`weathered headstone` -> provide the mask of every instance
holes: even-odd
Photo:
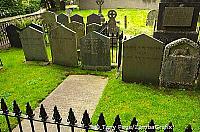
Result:
[[[101,24],[101,17],[99,15],[95,14],[90,14],[92,15],[87,16],[87,25],[90,24],[94,23],[99,24]]]
[[[46,13],[45,11],[42,15],[43,23],[48,25],[48,26],[52,28],[56,26],[56,14],[54,12],[48,11]]]
[[[57,17],[57,22],[61,23],[62,24],[67,27],[68,23],[69,23],[69,19],[67,15],[63,14],[59,14]]]
[[[5,30],[6,30],[8,38],[9,38],[9,41],[11,45],[11,47],[21,48],[22,46],[19,35],[19,33],[21,30],[21,29],[11,24],[12,25],[7,26]]]
[[[84,24],[83,17],[77,14],[74,15],[70,17],[70,21],[73,22],[73,21],[78,22]]]
[[[61,0],[60,3],[60,10],[65,10],[66,9],[65,5],[66,7],[66,2],[63,0]]]
[[[52,60],[54,64],[56,64],[68,66],[77,66],[78,61],[76,47],[76,33],[70,29],[61,24],[57,24],[57,27],[52,30],[51,33],[51,42]]]
[[[47,63],[48,59],[46,47],[44,43],[44,33],[34,28],[29,26],[29,27],[26,28],[20,32],[20,37],[26,61],[46,61]]]
[[[164,44],[161,42],[144,34],[142,34],[135,37],[125,41],[123,45],[123,60],[122,73],[122,77],[123,81],[127,82],[131,82],[146,83],[159,84],[159,78],[161,66],[163,51]]]
[[[147,26],[153,26],[155,22],[156,20],[157,22],[158,16],[158,10],[150,10],[147,16],[146,25]]]
[[[43,32],[43,27],[37,24],[33,23],[32,22],[29,26],[34,28],[42,32]]]
[[[161,2],[159,5],[159,11],[157,24],[157,30],[154,31],[153,37],[158,39],[167,44],[175,40],[182,38],[187,38],[192,40],[196,43],[198,39],[197,24],[199,13],[200,1],[198,0],[161,0]]]
[[[200,57],[199,54],[200,49],[198,44],[190,40],[185,38],[181,38],[181,39],[176,40],[168,44],[165,48],[162,66],[160,77],[160,85],[163,86],[175,87],[176,85],[177,89],[179,86],[193,86],[195,85],[195,81],[197,78]]]
[[[86,28],[86,34],[87,34],[93,31],[97,31],[98,33],[99,29],[100,31],[102,27],[101,26],[101,25],[94,23],[87,25]]]
[[[110,50],[110,42],[109,38],[97,32],[94,31],[88,34],[80,40],[81,44],[81,61],[83,68],[83,69],[96,70],[102,70],[106,71],[107,70],[111,70]]]
[[[110,34],[114,33],[115,35],[118,31],[119,33],[118,28],[119,27],[117,27],[115,18],[117,17],[117,12],[114,10],[110,10],[108,13],[108,19],[109,17],[108,26],[108,33]]]
[[[77,49],[80,49],[80,38],[84,36],[85,36],[85,25],[81,23],[74,21],[70,23],[67,25],[67,27],[76,32],[77,42]]]

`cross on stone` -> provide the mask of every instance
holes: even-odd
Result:
[[[117,12],[114,10],[110,10],[108,13],[108,17],[111,19],[115,19],[117,15]]]
[[[104,0],[96,0],[97,5],[99,5],[99,15],[102,16],[102,5],[104,4]]]

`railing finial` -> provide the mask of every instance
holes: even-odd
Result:
[[[77,120],[76,119],[73,111],[72,108],[70,108],[68,117],[67,122],[69,122],[70,125],[74,126],[75,124],[76,122],[77,124]]]
[[[90,122],[90,118],[88,112],[87,114],[87,110],[84,111],[86,112],[84,112],[81,124],[83,124],[86,129],[87,127],[88,129],[89,125],[93,124]]]
[[[57,106],[55,106],[54,109],[53,118],[51,119],[55,120],[56,123],[61,123],[62,119],[59,112],[57,108]]]
[[[29,103],[29,101],[26,106],[26,115],[28,115],[28,118],[32,118],[36,115],[33,113],[33,111]]]
[[[21,111],[15,99],[13,102],[13,113],[15,113],[15,116],[20,116],[22,112]]]
[[[4,114],[8,114],[9,111],[7,106],[6,103],[2,97],[1,102],[1,110],[2,110]]]
[[[48,118],[48,116],[44,107],[42,103],[40,109],[40,113],[39,118],[40,116],[42,121],[46,121]]]
[[[106,124],[103,113],[101,113],[98,120],[97,125],[98,125],[100,130],[105,130]]]

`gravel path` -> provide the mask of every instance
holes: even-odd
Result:
[[[71,75],[59,85],[45,100],[40,103],[44,105],[44,106],[49,117],[49,120],[52,120],[53,110],[53,109],[55,105],[57,106],[59,111],[62,118],[62,122],[65,123],[68,116],[69,109],[72,107],[79,125],[85,110],[87,110],[91,118],[93,114],[97,104],[105,86],[106,86],[108,79],[104,77],[99,76],[87,75]],[[23,131],[26,132],[31,132],[29,121],[22,120]],[[35,128],[35,132],[44,132],[42,123],[38,123],[34,122]],[[48,125],[48,132],[57,132],[56,125]],[[35,108],[37,109],[33,112],[36,114],[35,118],[38,119],[39,115],[39,108]],[[61,127],[61,132],[64,131],[69,131],[70,129],[66,127]],[[14,132],[19,132],[19,130],[17,126],[13,131]]]

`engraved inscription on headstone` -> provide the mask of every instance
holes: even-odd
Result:
[[[164,55],[163,59],[162,68],[160,76],[160,85],[163,86],[168,86],[172,87],[177,86],[177,87],[182,86],[192,86],[195,84],[195,80],[197,79],[198,68],[199,62],[199,49],[200,49],[198,44],[186,38],[182,38],[172,42],[165,47]]]
[[[80,38],[84,36],[85,36],[85,25],[81,23],[74,21],[70,23],[67,25],[67,27],[76,32],[77,42],[77,49],[80,49]]]
[[[99,15],[95,14],[90,14],[92,15],[87,16],[87,25],[90,24],[94,23],[99,24],[101,24],[101,17]]]
[[[57,22],[61,23],[62,24],[67,27],[68,23],[69,23],[69,19],[67,15],[63,14],[59,14],[57,17]]]
[[[25,28],[24,30],[20,32],[20,35],[22,46],[24,53],[26,61],[48,61],[48,58],[45,44],[44,43],[44,33],[36,29],[33,29],[35,28],[28,26],[30,27]]]
[[[84,37],[80,39],[81,45],[81,61],[83,68],[83,69],[98,70],[111,70],[110,52],[110,39],[107,37],[97,32],[93,31]]]
[[[183,27],[181,26],[190,27],[192,23],[193,14],[194,10],[194,7],[165,7],[164,16],[163,22],[163,26],[176,26]]]
[[[61,24],[57,24],[57,27],[52,30],[51,33],[51,42],[52,60],[54,64],[56,64],[68,66],[77,66],[78,61],[77,57],[76,44],[76,33],[70,29]]]
[[[70,21],[73,22],[73,21],[78,22],[84,24],[83,17],[77,14],[74,15],[70,17]]]
[[[101,31],[101,25],[94,23],[87,25],[86,28],[86,34],[87,34],[93,31],[97,31],[97,33],[100,29]]]
[[[124,46],[123,51],[123,60],[122,73],[122,77],[123,81],[128,82],[151,83],[155,84],[159,84],[159,78],[161,65],[163,52],[163,43],[159,41],[144,34],[142,34],[135,37],[125,41],[123,45]]]

